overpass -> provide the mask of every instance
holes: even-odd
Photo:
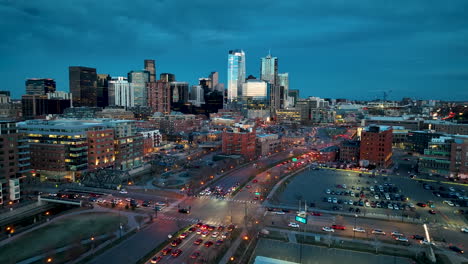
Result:
[[[43,196],[39,196],[38,199],[39,202],[55,203],[71,205],[80,206],[80,207],[83,206],[83,201],[79,200],[69,199],[62,198],[50,196],[45,197]]]
[[[221,142],[219,141],[215,142],[208,142],[200,143],[198,146],[202,148],[221,148]]]

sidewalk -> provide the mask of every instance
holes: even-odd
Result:
[[[228,263],[230,261],[230,257],[235,253],[240,244],[242,240],[242,234],[246,233],[244,228],[238,237],[233,243],[231,246],[220,261],[219,263],[222,264]]]

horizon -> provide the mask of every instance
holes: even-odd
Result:
[[[246,55],[246,75],[259,76],[260,58],[270,54],[278,58],[279,72],[289,72],[291,89],[299,89],[301,97],[314,96],[325,98],[348,98],[354,100],[374,100],[382,97],[383,91],[392,91],[388,98],[393,100],[404,97],[450,101],[468,98],[468,46],[468,22],[463,11],[468,9],[468,3],[464,1],[452,1],[448,3],[417,1],[411,3],[401,2],[397,4],[379,3],[363,0],[356,3],[346,3],[339,1],[298,1],[294,3],[242,2],[235,6],[210,0],[199,3],[172,2],[161,1],[146,6],[145,1],[109,4],[105,1],[93,2],[93,8],[89,8],[86,1],[71,6],[59,1],[39,0],[34,2],[20,1],[7,1],[0,3],[0,14],[4,19],[0,26],[7,36],[0,41],[0,68],[4,74],[4,90],[12,91],[12,98],[20,98],[25,91],[24,81],[28,78],[53,78],[56,82],[58,91],[68,92],[68,67],[74,65],[96,68],[97,72],[114,76],[125,76],[130,71],[143,69],[143,59],[156,59],[156,75],[163,72],[174,73],[177,81],[184,81],[196,85],[199,78],[206,77],[213,71],[219,72],[219,78],[226,88],[227,56],[230,49],[242,49]],[[175,16],[162,11],[172,8],[182,15]],[[260,8],[264,9],[263,13],[253,12]]]

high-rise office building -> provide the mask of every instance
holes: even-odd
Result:
[[[144,60],[144,69],[149,72],[149,81],[151,82],[155,82],[156,80],[156,71],[155,60]]]
[[[25,83],[26,87],[26,94],[29,95],[44,95],[50,92],[55,92],[56,88],[56,83],[54,79],[42,78],[29,78],[31,79],[27,79]]]
[[[176,78],[174,74],[170,73],[161,73],[160,76],[160,80],[166,82],[175,82],[176,80]]]
[[[211,87],[209,87],[213,90],[215,90],[219,82],[219,76],[218,72],[211,72],[210,76],[209,77],[211,80]]]
[[[108,94],[108,83],[111,79],[111,76],[108,74],[97,74],[97,106],[103,108],[108,106],[109,104],[108,99],[109,95]]]
[[[73,96],[73,106],[78,107],[84,106],[93,107],[97,107],[97,78],[96,69],[92,68],[77,66],[70,66],[69,69],[69,81],[70,91]]]
[[[170,94],[171,102],[171,109],[175,111],[181,111],[181,107],[188,102],[189,90],[189,84],[186,82],[171,82],[170,85],[170,90],[171,96]]]
[[[270,53],[265,57],[261,58],[261,68],[260,72],[261,74],[260,79],[264,81],[266,81],[273,85],[277,84],[278,80],[278,58],[276,57],[272,57]]]
[[[63,114],[64,110],[71,107],[72,99],[72,94],[58,91],[60,92],[50,93],[46,95],[23,95],[21,100],[22,110],[23,115],[24,119],[33,119],[37,117],[44,117],[50,114]]]
[[[269,96],[270,88],[271,84],[261,80],[255,79],[249,79],[243,84],[242,95],[242,99],[243,109],[247,110],[248,109],[259,109],[266,110],[269,106]]]
[[[288,103],[289,85],[289,74],[287,73],[279,73],[278,76],[278,84],[280,87],[280,108],[284,109],[284,108],[288,107]]]
[[[198,107],[205,103],[204,98],[204,88],[199,85],[195,85],[191,87],[190,92],[189,99],[192,104]]]
[[[167,114],[171,112],[171,94],[170,83],[159,80],[155,82],[151,82],[147,83],[148,95],[148,105],[152,110],[154,112],[159,112]]]
[[[146,106],[147,104],[147,99],[148,95],[146,85],[149,82],[150,74],[148,71],[142,70],[140,71],[132,71],[128,73],[128,81],[130,84],[132,92],[133,90],[134,101],[134,105],[137,106]]]
[[[116,77],[109,81],[109,105],[114,106],[112,105],[118,106],[131,107],[135,106],[133,87],[131,87],[126,77]]]
[[[299,90],[297,89],[290,89],[292,90],[288,90],[288,97],[292,98],[293,99],[288,101],[292,102],[292,106],[295,106],[299,98]]]
[[[238,100],[238,97],[242,96],[242,85],[245,80],[246,71],[245,56],[245,52],[239,49],[235,50],[230,50],[228,56],[228,72],[227,74],[228,88],[227,94],[228,92],[228,102],[233,102]]]

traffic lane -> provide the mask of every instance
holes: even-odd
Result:
[[[398,222],[393,222],[376,220],[365,218],[360,218],[326,215],[320,216],[308,216],[308,223],[305,227],[306,231],[327,233],[321,230],[324,227],[329,227],[334,224],[346,226],[346,230],[335,230],[334,234],[338,235],[353,236],[364,238],[375,237],[372,233],[372,229],[380,229],[387,233],[384,235],[379,235],[378,238],[390,241],[394,241],[390,234],[394,231],[402,233],[411,241],[411,235],[419,235],[424,236],[424,230],[422,225],[418,225]],[[276,215],[270,212],[265,217],[265,223],[269,225],[271,224],[274,226],[287,227],[288,223],[295,222],[295,214]],[[362,227],[367,232],[361,233],[358,232],[354,233],[353,228],[356,221],[356,227]],[[412,242],[418,244],[417,240]],[[303,224],[301,224],[301,229],[303,228]]]
[[[160,220],[160,218],[146,228],[145,228],[113,247],[92,259],[89,263],[115,263],[120,264],[135,263],[149,252],[167,239],[167,235],[171,234],[180,229],[173,221]]]
[[[178,260],[183,259],[187,259],[191,253],[187,255],[187,252],[191,244],[195,241],[195,237],[192,233],[188,233],[189,235],[187,238],[183,239],[182,243],[178,246],[176,247],[172,247],[170,243],[171,243],[173,239],[178,239],[174,237],[170,242],[164,246],[162,250],[158,252],[149,259],[146,263],[150,263],[151,259],[155,257],[161,256],[162,258],[162,263],[177,263]],[[171,248],[171,252],[177,249],[178,249],[182,250],[182,254],[177,257],[173,257],[171,254],[165,255],[167,256],[162,255],[162,251],[166,248]]]

